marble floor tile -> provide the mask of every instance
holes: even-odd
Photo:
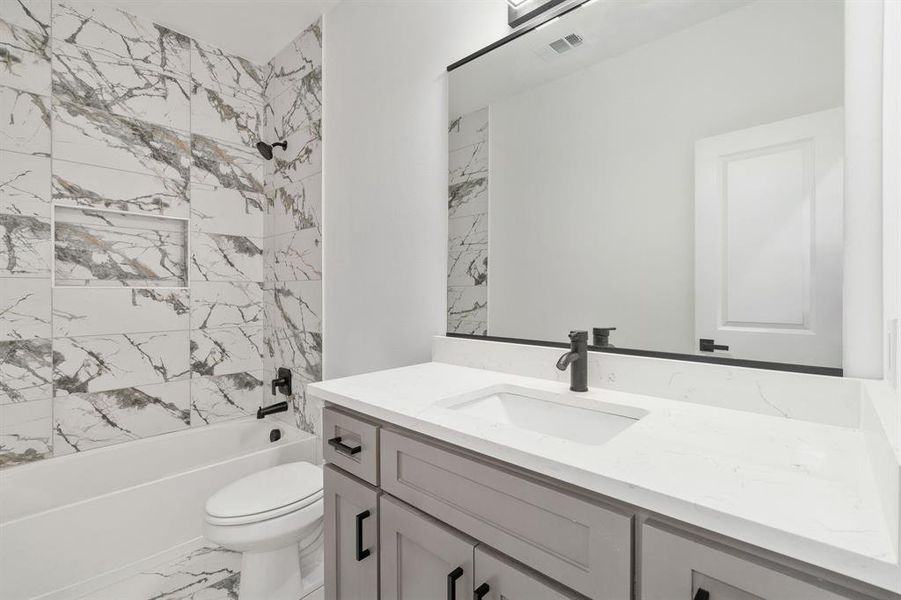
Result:
[[[191,46],[192,70],[193,79],[203,86],[220,94],[229,95],[241,94],[246,99],[258,102],[262,100],[264,83],[267,76],[267,68],[202,42],[194,40]]]
[[[316,174],[298,182],[277,187],[267,193],[268,207],[266,218],[266,236],[275,236],[298,230],[313,228],[321,229],[322,193],[322,174]]]
[[[167,128],[188,131],[191,125],[191,99],[188,79],[180,79],[153,68],[145,68],[129,60],[55,40],[53,48],[53,58],[52,87],[55,100],[72,103],[130,118],[153,123]]]
[[[252,372],[241,372],[222,375],[194,377],[191,381],[191,426],[197,426],[210,424],[226,420],[254,415],[258,407],[268,403],[271,398],[269,384],[272,377],[267,377],[266,372],[260,370]]]
[[[192,281],[262,281],[264,273],[262,240],[255,238],[194,232],[191,236],[191,247],[192,255],[190,272]]]
[[[192,182],[191,195],[192,228],[194,231],[259,238],[263,236],[266,207],[266,195],[231,188],[213,187]]]
[[[189,290],[127,289],[97,289],[65,288],[59,287],[53,290],[53,336],[58,337],[161,332],[166,331],[183,331],[188,329],[190,304]]]
[[[191,135],[191,148],[193,159],[193,167],[191,171],[192,181],[212,186],[238,189],[249,192],[264,193],[264,168],[263,159],[253,146],[238,146],[225,143],[202,135]]]
[[[233,327],[235,328],[199,329],[191,330],[191,366],[193,377],[257,371],[261,370],[264,351],[264,336],[262,327]]]
[[[170,179],[149,175],[54,159],[52,179],[52,198],[55,203],[60,204],[187,218],[190,212],[189,189],[186,179]]]
[[[54,101],[53,108],[53,158],[182,181],[186,186],[190,176],[191,156],[190,139],[187,134],[146,122],[92,109],[76,104]]]
[[[48,38],[45,33],[24,29],[0,20],[0,84],[29,92],[46,96],[50,94],[50,82],[51,76]]]
[[[321,234],[318,229],[311,228],[266,238],[266,281],[289,281],[322,280],[322,263]]]
[[[264,292],[262,284],[258,282],[216,282],[196,281],[191,284],[191,328],[196,329],[261,325],[265,325]]]
[[[43,33],[49,36],[51,17],[51,0],[4,0],[0,5],[0,20],[12,25],[31,31]]]
[[[0,404],[34,401],[49,398],[52,394],[52,348],[50,339],[29,339],[23,340],[0,342]]]
[[[162,70],[183,78],[188,78],[191,72],[190,39],[184,35],[100,2],[81,0],[54,0],[52,14],[52,35],[54,39],[101,51],[116,58],[133,62],[141,66]]]
[[[49,157],[51,148],[50,137],[50,101],[49,97],[7,87],[0,86],[0,150],[4,150]]]
[[[448,228],[449,242],[448,247],[450,252],[474,249],[487,248],[489,241],[489,215],[485,213],[479,213],[449,219]]]
[[[57,207],[55,219],[55,286],[102,286],[183,287],[187,285],[186,244],[187,240],[186,221],[103,211]]]
[[[300,90],[303,86],[304,78],[322,65],[322,19],[320,18],[306,28],[270,61],[271,71],[266,82],[266,88],[265,93],[268,98],[274,98],[287,92]]]
[[[51,260],[50,219],[41,217],[0,214],[0,277],[49,277]]]
[[[79,393],[96,392],[182,380],[189,378],[189,336],[187,331],[143,334],[123,334],[59,338],[53,339],[53,372],[54,392],[56,396]]]
[[[448,260],[448,286],[480,286],[488,284],[488,247],[480,249],[476,249],[449,253]]]
[[[469,286],[448,288],[447,295],[448,319],[475,321],[487,322],[488,313],[487,306],[487,296],[488,286]]]
[[[51,291],[49,279],[12,278],[14,279],[0,279],[0,341],[22,340],[36,338],[51,338]]]
[[[50,399],[35,401],[0,405],[0,469],[39,460],[50,456],[52,440],[51,434],[52,420]]]
[[[46,157],[0,151],[0,213],[16,215],[50,218],[50,159]]]
[[[261,102],[253,102],[240,95],[230,95],[235,92],[223,93],[211,88],[207,88],[196,83],[192,86],[191,105],[191,132],[240,146],[252,147],[261,139],[262,133],[263,108]]]
[[[186,380],[153,385],[138,386],[93,393],[81,393],[59,396],[54,399],[53,454],[57,456],[148,437],[187,428],[190,424],[190,382]]]

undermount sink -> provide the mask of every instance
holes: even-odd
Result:
[[[588,445],[601,445],[634,424],[648,413],[640,409],[598,402],[596,408],[586,408],[573,405],[564,401],[563,395],[513,386],[497,386],[448,401],[443,408],[478,419]]]

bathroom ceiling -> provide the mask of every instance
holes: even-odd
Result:
[[[107,3],[195,38],[215,45],[244,58],[263,64],[267,62],[302,30],[320,15],[325,13],[342,0],[108,0]]]

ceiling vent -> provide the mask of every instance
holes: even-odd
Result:
[[[562,54],[582,44],[583,40],[577,33],[572,33],[553,41],[548,44],[557,54]]]

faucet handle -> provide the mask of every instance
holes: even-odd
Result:
[[[572,330],[569,334],[569,338],[571,342],[587,342],[588,338],[588,330]]]

